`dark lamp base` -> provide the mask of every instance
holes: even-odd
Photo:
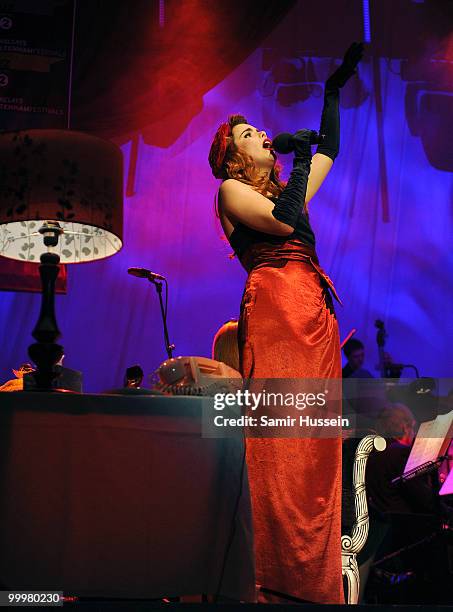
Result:
[[[36,390],[50,391],[53,390],[53,382],[58,375],[55,369],[56,364],[60,361],[64,353],[63,346],[53,343],[38,342],[29,346],[28,353],[33,362],[37,365],[37,369],[33,374],[36,384]]]
[[[30,357],[37,367],[34,377],[36,381],[36,391],[52,391],[52,384],[57,376],[55,367],[62,357],[64,353],[63,347],[55,342],[61,336],[55,317],[54,301],[55,293],[55,282],[59,272],[59,256],[54,253],[43,253],[40,258],[41,263],[39,268],[42,286],[42,295],[40,316],[32,334],[37,342],[29,346],[28,352]]]

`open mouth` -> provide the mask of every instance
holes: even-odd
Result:
[[[268,138],[266,138],[263,142],[263,148],[269,151],[275,160],[277,157],[276,153],[272,147],[272,141]]]

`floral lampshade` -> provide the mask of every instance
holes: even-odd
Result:
[[[123,212],[123,163],[121,150],[113,143],[79,132],[67,130],[33,130],[0,133],[0,255],[14,259],[39,263],[41,254],[44,250],[42,237],[38,232],[44,220],[58,222],[63,232],[57,246],[53,249],[63,264],[85,262],[110,257],[122,248]]]

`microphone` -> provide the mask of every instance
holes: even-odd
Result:
[[[287,154],[295,150],[294,141],[294,136],[288,133],[281,133],[274,138],[272,142],[272,149],[279,153],[283,154]],[[319,134],[315,131],[311,131],[310,144],[320,144],[325,139],[325,135]]]
[[[141,278],[146,278],[150,280],[157,280],[166,281],[165,277],[159,274],[153,272],[144,268],[136,267],[128,267],[128,273],[133,276]]]

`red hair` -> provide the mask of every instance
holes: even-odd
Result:
[[[280,180],[279,176],[281,168],[279,164],[274,165],[269,176],[264,176],[258,172],[252,158],[248,155],[237,150],[233,143],[232,130],[236,125],[247,124],[247,120],[244,116],[237,114],[235,115],[230,115],[227,122],[222,123],[217,130],[211,146],[208,159],[214,176],[219,179],[225,180],[229,178],[233,178],[251,186],[257,191],[265,195],[269,193],[274,196],[279,196],[285,185]]]
[[[214,176],[218,179],[224,178],[225,171],[224,167],[224,163],[227,150],[232,138],[232,127],[228,121],[220,125],[214,137],[210,150],[208,159]]]

